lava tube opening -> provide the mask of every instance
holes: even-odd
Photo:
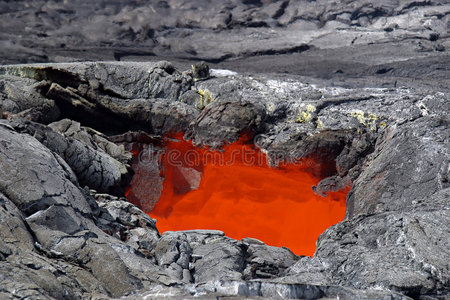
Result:
[[[247,143],[245,137],[219,151],[196,147],[190,142],[184,141],[181,135],[166,139],[164,151],[157,153],[160,166],[160,174],[163,178],[162,189],[156,195],[160,197],[150,206],[144,207],[144,211],[157,220],[157,227],[159,232],[196,229],[213,229],[223,231],[227,236],[239,240],[246,237],[255,238],[271,246],[287,247],[297,255],[314,255],[317,238],[325,229],[345,219],[346,196],[350,188],[335,192],[331,192],[325,197],[316,195],[311,188],[321,180],[310,173],[310,169],[316,167],[318,163],[311,159],[282,164],[277,167],[271,167],[267,162],[266,155],[251,143]],[[132,181],[126,197],[136,205],[136,193]]]

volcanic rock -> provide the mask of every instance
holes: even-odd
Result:
[[[130,168],[128,164],[131,160],[131,156],[118,146],[110,142],[99,134],[91,131],[91,136],[88,132],[89,129],[81,129],[79,123],[65,119],[49,124],[48,127],[32,122],[27,122],[23,123],[19,119],[15,125],[18,129],[26,132],[38,139],[41,143],[64,159],[72,170],[76,175],[81,184],[100,191],[114,193],[120,192],[129,181],[130,176],[129,171]],[[121,159],[123,162],[116,160]]]
[[[0,1],[0,60],[0,72],[0,299],[99,299],[124,296],[130,299],[165,297],[196,298],[244,297],[324,299],[449,299],[450,199],[449,61],[449,4],[442,0],[420,1],[233,1],[200,1],[181,3],[173,0],[144,3],[137,1],[34,1]],[[221,148],[243,137],[266,153],[272,166],[285,162],[300,162],[321,181],[313,188],[321,196],[350,184],[345,220],[327,229],[318,240],[314,257],[298,256],[286,248],[276,248],[250,237],[236,241],[213,229],[158,233],[158,223],[145,214],[158,198],[164,181],[159,154],[164,155],[164,135],[181,134],[199,147]],[[179,169],[185,180],[184,190],[197,188],[201,170]],[[151,148],[154,153],[146,166],[136,153]],[[144,176],[153,176],[137,190],[128,191],[127,187]]]
[[[250,139],[255,134],[261,132],[265,116],[265,111],[263,107],[254,103],[249,102],[236,103],[238,102],[215,102],[206,107],[196,119],[190,125],[185,136],[186,139],[192,139],[195,144],[204,145],[215,147],[223,146],[224,141],[231,143],[237,141],[242,134],[251,133]]]
[[[22,119],[16,115],[2,122],[2,166],[4,170],[1,188],[3,202],[14,208],[7,224],[19,224],[13,241],[5,236],[1,248],[2,260],[14,266],[18,276],[16,280],[38,295],[46,295],[57,298],[63,293],[86,296],[95,293],[116,296],[144,289],[170,292],[161,286],[177,282],[187,284],[176,291],[184,296],[184,289],[194,289],[196,293],[216,293],[223,295],[271,297],[273,289],[284,295],[307,295],[312,298],[337,295],[366,295],[370,298],[381,297],[364,290],[379,286],[391,291],[380,295],[437,295],[445,293],[449,283],[446,238],[450,233],[441,228],[450,219],[447,213],[449,148],[448,118],[442,109],[448,104],[447,94],[418,91],[413,95],[406,89],[342,89],[337,92],[332,88],[296,83],[290,78],[268,78],[264,76],[231,75],[198,82],[199,87],[214,87],[218,97],[200,113],[193,114],[194,122],[183,128],[200,144],[218,147],[224,143],[231,143],[242,133],[257,135],[257,144],[273,158],[298,159],[305,157],[328,157],[323,168],[317,171],[324,179],[315,188],[322,193],[335,190],[351,181],[353,187],[348,197],[346,220],[330,228],[319,239],[315,257],[297,257],[288,250],[267,246],[251,239],[236,241],[226,237],[222,232],[206,231],[167,232],[161,238],[153,220],[133,205],[123,199],[94,191],[118,193],[131,179],[128,169],[131,157],[124,149],[137,142],[161,143],[157,138],[136,134],[109,137],[72,120],[65,119],[46,125]],[[25,252],[40,261],[65,270],[67,284],[54,283],[50,286],[34,279],[22,279],[22,262],[16,260],[17,251]],[[302,100],[290,100],[294,93],[305,95],[322,95]],[[94,160],[99,162],[99,169],[91,173],[83,171],[85,167],[95,166]],[[88,287],[80,281],[87,276],[94,278]],[[235,295],[229,291],[236,284],[243,290]],[[77,267],[71,271],[66,270],[74,262]],[[397,110],[387,110],[385,106],[396,106]],[[70,153],[84,158],[75,160]],[[71,73],[76,67],[68,64]],[[156,161],[155,172],[161,168]],[[114,174],[123,174],[118,177],[107,177]],[[11,282],[4,286],[18,286]],[[312,286],[291,285],[304,283]],[[156,65],[148,64],[150,71]],[[214,113],[219,107],[223,113]],[[106,93],[101,96],[115,98]],[[110,131],[120,131],[120,126]]]
[[[51,297],[60,298],[66,294],[75,297],[84,293],[77,281],[77,275],[71,271],[58,271],[59,268],[67,268],[67,262],[90,270],[89,276],[95,278],[88,291],[93,292],[98,289],[103,292],[117,296],[121,295],[126,291],[130,292],[142,286],[142,282],[135,277],[132,273],[145,275],[151,282],[156,266],[143,258],[141,253],[128,246],[119,239],[111,237],[98,228],[95,224],[98,208],[95,200],[79,187],[76,176],[71,169],[58,154],[51,151],[30,135],[15,132],[9,125],[2,124],[1,128],[3,176],[0,180],[3,207],[11,212],[2,219],[2,224],[9,224],[11,229],[3,231],[6,235],[3,240],[8,242],[4,245],[3,256],[7,259],[6,263],[15,269],[25,268],[23,273],[18,272],[16,284],[4,285],[18,290],[23,283],[24,295],[28,289],[39,291],[29,296],[44,294]],[[46,259],[57,259],[54,263],[58,268],[51,272],[53,277],[60,272],[65,276],[60,280],[48,279],[52,284],[48,286],[45,277],[41,277],[36,272],[36,278],[18,279],[26,275],[26,265],[30,265],[37,270],[49,268],[44,266]],[[24,260],[12,255],[16,248],[23,252]],[[8,239],[9,232],[16,232]],[[73,272],[79,272],[76,267]],[[63,261],[57,263],[62,257]]]

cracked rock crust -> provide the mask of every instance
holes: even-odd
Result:
[[[354,88],[312,84],[290,75],[252,75],[229,73],[194,80],[192,71],[180,72],[168,62],[134,64],[112,62],[44,65],[1,66],[0,83],[15,85],[15,92],[31,82],[33,100],[12,106],[11,102],[19,102],[10,93],[0,90],[4,119],[0,121],[0,236],[0,296],[43,299],[60,298],[119,297],[138,291],[142,297],[165,294],[182,297],[203,296],[306,298],[347,297],[408,299],[412,298],[443,297],[449,292],[448,262],[449,184],[449,99],[447,93],[419,88]],[[321,161],[322,167],[309,170],[323,179],[314,189],[320,195],[352,182],[353,186],[348,196],[346,219],[325,231],[320,237],[314,257],[298,257],[287,249],[272,247],[250,238],[236,241],[217,231],[188,231],[159,233],[155,221],[121,196],[132,178],[130,146],[143,144],[161,146],[161,134],[181,130],[197,144],[216,147],[235,141],[242,134],[249,134],[275,165],[281,160],[311,158]],[[35,99],[59,112],[46,120],[47,112],[37,109]],[[126,75],[144,80],[120,81]]]

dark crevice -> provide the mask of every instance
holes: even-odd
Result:
[[[197,57],[193,57],[179,56],[175,57],[178,59],[195,62],[204,62],[214,64],[218,64],[227,60],[235,57],[234,55],[230,54],[226,54],[217,58],[213,58]]]
[[[22,77],[30,78],[39,81],[50,81],[58,84],[65,88],[68,87],[77,88],[82,81],[78,75],[72,73],[65,70],[61,70],[50,67],[43,67],[39,68],[35,67],[24,67],[25,70],[18,70],[23,71],[24,75]]]
[[[130,128],[130,124],[129,124],[116,115],[110,114],[110,112],[106,110],[101,107],[96,108],[94,112],[86,112],[85,107],[76,107],[64,101],[60,101],[59,99],[52,98],[60,110],[61,114],[60,119],[68,118],[80,122],[84,126],[90,127],[100,131],[107,135],[112,134],[119,134],[128,131]]]
[[[286,9],[289,4],[289,2],[291,1],[287,0],[283,2],[280,7],[277,11],[272,17],[273,19],[277,19],[281,17],[285,12]]]
[[[232,54],[225,54],[220,57],[216,58],[194,57],[189,57],[179,56],[176,58],[183,60],[187,60],[195,62],[199,61],[200,62],[205,62],[213,64],[217,64],[222,63],[228,60],[235,59],[240,59],[248,57],[257,56],[262,56],[266,55],[270,56],[275,55],[289,54],[300,53],[310,50],[313,46],[305,44],[301,45],[295,46],[290,48],[280,49],[271,49],[258,51],[254,51],[242,53],[237,56]]]
[[[420,7],[428,6],[432,5],[432,2],[428,0],[424,1],[414,1],[405,6],[402,10],[402,12],[411,8]]]
[[[69,72],[56,69],[49,67],[44,68],[32,68],[30,73],[25,76],[42,82],[36,86],[37,91],[46,98],[54,100],[61,113],[59,119],[68,118],[80,122],[82,125],[94,128],[107,134],[112,133],[116,134],[125,132],[130,129],[130,124],[115,113],[103,107],[97,100],[86,96],[81,96],[76,92],[80,84],[87,84],[76,75]],[[101,85],[98,88],[98,92],[105,95],[123,100],[125,98],[121,95]],[[79,105],[73,104],[74,96],[88,100],[89,106],[85,104]],[[53,83],[57,84],[60,88],[53,88]],[[73,88],[75,91],[70,91],[66,88]],[[75,94],[72,97],[71,93]]]
[[[298,53],[304,52],[312,48],[310,46],[306,44],[302,44],[302,45],[295,46],[290,48],[282,49],[277,49],[279,50],[273,49],[263,50],[246,53],[243,54],[244,57],[251,56],[273,55],[285,54]]]
[[[94,106],[94,109],[85,105],[75,105],[69,102],[72,99],[65,99],[63,95],[59,95],[56,93],[46,93],[45,97],[54,100],[56,105],[61,111],[60,119],[68,118],[79,122],[84,126],[90,127],[100,131],[107,135],[114,134],[120,134],[126,132],[131,129],[140,129],[145,126],[139,126],[139,124],[131,123],[123,118],[117,113],[112,112],[103,106],[94,99],[87,97],[83,97]],[[108,94],[113,97],[120,98],[121,96],[109,90],[108,91],[102,90],[106,94]]]
[[[366,96],[358,96],[356,97],[348,96],[331,98],[327,98],[320,100],[316,106],[317,112],[317,113],[321,110],[329,106],[334,105],[339,105],[341,104],[354,102],[365,101],[370,100],[375,98],[374,96],[370,95]]]
[[[382,68],[377,70],[376,73],[377,74],[381,74],[379,75],[387,73],[393,70],[395,68],[389,67],[385,67],[387,68]]]
[[[263,2],[262,4],[261,0],[242,0],[242,3],[245,5],[250,5],[254,6],[259,7],[263,6]]]
[[[380,8],[375,8],[368,6],[364,6],[359,9],[353,12],[351,16],[351,20],[356,20],[362,17],[368,17],[371,19],[373,19],[389,15],[389,13],[387,10]],[[368,8],[369,10],[367,11],[363,11]]]

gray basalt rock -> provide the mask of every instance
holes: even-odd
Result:
[[[294,264],[299,258],[288,249],[269,246],[264,244],[254,243],[250,242],[246,250],[246,258],[247,264],[245,269],[243,272],[244,278],[248,279],[269,278],[275,278],[283,274],[286,269]],[[244,243],[250,239],[243,239]]]
[[[240,242],[224,236],[224,232],[209,230],[190,230],[177,232],[165,232],[157,244],[154,251],[156,259],[159,265],[164,267],[179,277],[180,282],[188,283],[192,282],[201,283],[211,282],[211,280],[232,280],[264,278],[274,278],[280,275],[299,258],[288,249],[272,247],[253,239],[244,239]]]
[[[48,123],[56,120],[60,115],[60,111],[54,101],[43,96],[40,92],[41,83],[31,79],[5,75],[0,75],[0,110],[1,110],[10,114],[15,114],[37,122]]]
[[[339,285],[341,280],[349,282],[356,288],[364,286],[380,286],[393,290],[397,290],[413,297],[430,293],[434,290],[445,290],[449,279],[444,270],[448,269],[448,263],[442,258],[448,255],[448,246],[446,241],[441,241],[441,236],[448,234],[448,230],[438,230],[439,224],[446,223],[448,219],[448,208],[437,206],[435,210],[427,211],[416,210],[412,212],[402,213],[382,214],[342,223],[324,233],[319,240],[316,256],[325,265],[331,266],[332,281]],[[330,245],[331,240],[339,244]],[[352,272],[345,272],[350,266]],[[296,266],[291,268],[295,274]],[[389,262],[382,258],[389,257]],[[431,251],[425,255],[424,251]]]
[[[1,192],[7,196],[18,208],[28,216],[55,205],[68,206],[88,216],[91,212],[91,208],[81,192],[72,182],[66,179],[73,177],[65,171],[71,169],[66,166],[63,167],[55,157],[53,153],[46,148],[34,138],[26,134],[20,134],[2,124],[0,125],[1,135],[2,175],[0,181],[0,186]]]
[[[29,224],[22,212],[20,212],[14,204],[2,194],[0,197],[0,214],[1,228],[0,233],[2,242],[0,244],[0,258],[2,266],[0,273],[0,279],[2,283],[0,290],[0,294],[5,300],[13,296],[18,297],[38,299],[65,298],[76,299],[82,296],[83,291],[102,294],[107,293],[99,281],[90,273],[82,268],[62,261],[53,261],[55,255],[47,257],[38,254],[35,250],[35,244],[36,234],[43,236],[45,232],[38,231],[34,232],[30,230]],[[55,225],[55,220],[51,222]],[[41,226],[45,229],[47,226]],[[12,295],[10,291],[14,291]]]
[[[99,132],[103,127],[95,120],[94,128],[83,126],[85,118],[63,119],[46,125],[18,118],[13,110],[9,120],[0,121],[2,166],[1,194],[2,241],[0,245],[0,262],[8,272],[16,272],[12,279],[2,279],[4,294],[20,287],[21,295],[44,299],[72,294],[74,298],[101,295],[118,297],[137,290],[178,296],[207,295],[238,297],[299,297],[315,299],[321,297],[358,297],[367,299],[444,297],[449,291],[447,230],[449,189],[448,168],[450,155],[447,112],[448,94],[420,89],[369,88],[365,89],[341,88],[299,82],[295,76],[264,75],[252,76],[230,73],[187,83],[176,76],[187,77],[165,62],[143,66],[118,64],[117,73],[113,72],[115,64],[103,63],[104,74],[95,82],[89,73],[97,67],[92,64],[45,66],[45,78],[30,79],[49,88],[41,97],[56,97],[55,104],[85,105],[88,116],[96,116],[100,106],[109,110],[101,116],[115,116],[123,121],[134,116],[148,126],[150,132],[162,133],[174,128],[187,129],[186,136],[199,145],[217,147],[235,141],[243,134],[255,137],[255,143],[267,153],[273,164],[286,160],[317,160],[322,163],[320,168],[310,166],[310,171],[322,179],[313,189],[323,195],[352,184],[347,203],[346,220],[328,229],[320,236],[314,257],[298,257],[287,249],[271,247],[251,238],[236,241],[217,231],[192,231],[157,233],[157,222],[120,196],[120,189],[130,182],[128,165],[132,156],[125,149],[144,149],[144,143],[163,149],[162,138],[141,132],[123,132],[122,124],[111,122],[109,132],[122,133],[111,137]],[[148,81],[114,87],[120,75],[152,69],[154,87],[134,93],[133,88],[145,87]],[[181,102],[187,91],[213,98],[200,112],[195,101],[189,104]],[[159,176],[160,168],[157,154],[149,171]],[[181,115],[178,110],[164,118],[170,105],[186,111]],[[9,76],[31,76],[17,73],[14,66],[8,66]],[[40,66],[22,67],[17,69],[36,72]],[[52,77],[54,70],[66,76],[63,80]],[[28,272],[29,266],[52,266],[49,274],[44,267],[34,267]],[[154,109],[155,113],[139,111],[144,107]],[[153,98],[139,99],[152,91]],[[79,182],[92,190],[80,189]]]
[[[28,230],[24,221],[22,212],[7,198],[2,194],[0,194],[0,201],[1,205],[0,209],[1,217],[1,232],[2,241],[0,245],[0,259],[3,261],[11,255],[15,253],[19,253],[23,251],[28,251],[34,249],[34,241],[32,236]]]
[[[97,226],[110,235],[122,240],[134,249],[142,253],[149,259],[153,259],[153,251],[160,237],[155,225],[155,221],[142,211],[135,206],[124,199],[120,199],[116,197],[105,194],[95,194],[94,196],[100,207],[100,211],[99,216],[96,222]]]
[[[203,299],[213,298],[400,299],[448,299],[449,290],[449,222],[450,175],[449,94],[450,4],[446,0],[283,1],[262,0],[140,1],[0,1],[0,63],[28,65],[0,65],[0,119],[0,149],[0,299],[101,299],[127,295],[130,299],[167,297]],[[164,185],[158,155],[152,156],[151,165],[144,166],[128,150],[163,149],[162,134],[183,133],[198,146],[221,148],[245,135],[267,155],[272,166],[284,161],[300,163],[318,178],[314,191],[321,196],[351,184],[345,220],[327,229],[319,238],[314,257],[296,256],[287,249],[268,246],[250,237],[237,242],[218,231],[158,232],[155,220],[121,196],[131,179],[135,198],[128,198],[147,212],[152,209]],[[185,191],[198,186],[198,173],[192,176],[181,189]],[[150,176],[152,180],[141,180],[139,176]],[[131,165],[137,175],[132,179]]]
[[[445,68],[435,72],[448,58],[449,41],[448,26],[450,6],[446,0],[418,1],[411,0],[397,1],[355,0],[340,2],[326,0],[312,1],[301,0],[281,1],[201,1],[180,4],[175,0],[146,4],[121,0],[113,2],[103,1],[90,5],[80,1],[50,3],[40,0],[32,4],[3,2],[1,7],[4,17],[1,21],[0,54],[2,63],[52,62],[114,60],[153,60],[168,59],[180,62],[185,66],[202,60],[217,64],[222,68],[228,68],[252,73],[284,72],[328,79],[348,85],[355,84],[360,87],[385,85],[391,87],[401,83],[409,83],[427,78],[422,84],[439,88],[446,81],[438,73],[447,72]],[[140,81],[143,77],[126,75],[122,80],[129,83]],[[121,76],[121,70],[117,67],[117,74]],[[99,72],[107,73],[101,66]]]
[[[185,139],[192,139],[195,144],[217,147],[223,146],[224,142],[232,143],[238,140],[240,136],[246,134],[251,138],[262,131],[264,125],[265,111],[262,106],[248,102],[223,102],[219,103],[212,103],[205,108],[189,126],[188,130],[185,135]]]
[[[71,137],[82,142],[95,150],[101,149],[107,154],[117,160],[125,164],[129,164],[131,160],[132,156],[128,151],[126,151],[122,145],[118,145],[114,143],[105,135],[91,128],[87,127],[82,127],[80,123],[69,119],[65,119],[55,122],[49,124],[49,127],[55,131],[65,136],[66,138]]]
[[[148,298],[169,297],[177,299],[211,299],[211,297],[216,297],[228,299],[325,299],[367,299],[380,300],[385,299],[408,300],[413,299],[398,293],[382,290],[358,290],[347,288],[334,286],[330,287],[318,286],[309,284],[287,283],[280,283],[268,281],[235,281],[211,281],[205,284],[197,285],[187,285],[182,288],[170,288],[159,286],[154,287],[149,291],[141,295],[142,299]],[[135,295],[131,297],[124,297],[124,299],[134,299]]]
[[[58,113],[61,109],[65,111],[65,116],[78,120],[89,126],[108,132],[122,132],[129,128],[142,129],[152,133],[180,132],[185,131],[187,126],[199,112],[197,108],[182,102],[185,93],[191,92],[193,81],[191,72],[179,73],[169,62],[126,65],[113,62],[109,63],[93,63],[48,65],[40,66],[2,67],[0,73],[8,74],[3,80],[7,85],[9,76],[17,76],[34,80],[37,96],[46,100]],[[17,99],[10,97],[2,109],[6,112],[11,109],[13,113],[31,109],[38,104],[40,110],[45,108],[42,103],[24,102],[20,108],[16,108]],[[53,116],[44,111],[46,118],[53,122],[59,115]]]
[[[387,130],[377,146],[370,164],[355,182],[355,188],[348,198],[347,210],[348,218],[361,214],[370,214],[388,211],[402,211],[415,206],[420,201],[450,186],[448,179],[450,149],[449,142],[450,138],[449,125],[450,119],[446,116],[438,114],[431,116],[425,116],[417,120],[403,124],[391,129]],[[435,204],[430,200],[427,204],[432,208]]]
[[[54,97],[56,105],[63,102],[87,107],[85,112],[95,117],[100,105],[109,109],[105,115],[123,118],[149,101],[156,113],[135,115],[158,134],[175,127],[188,128],[186,136],[198,144],[216,147],[235,141],[243,134],[256,135],[255,143],[265,151],[275,164],[281,160],[318,159],[323,166],[309,170],[322,179],[315,188],[317,193],[324,194],[353,183],[348,199],[346,220],[330,228],[321,235],[314,258],[298,257],[286,249],[271,247],[249,238],[238,242],[226,237],[222,232],[208,231],[168,232],[160,236],[152,219],[125,199],[105,194],[128,183],[126,167],[132,157],[124,150],[147,143],[161,147],[161,137],[130,133],[118,135],[112,138],[70,119],[63,119],[48,126],[14,117],[1,125],[4,202],[17,207],[14,214],[3,217],[10,224],[17,224],[17,243],[12,240],[9,228],[0,247],[1,258],[11,271],[25,268],[15,253],[24,252],[33,260],[42,259],[41,264],[54,264],[57,269],[66,270],[61,283],[46,273],[28,280],[20,270],[15,279],[23,285],[23,292],[38,297],[59,297],[63,294],[120,296],[138,290],[156,291],[181,295],[205,295],[280,297],[360,297],[370,299],[439,296],[448,292],[447,233],[441,225],[448,223],[448,119],[445,114],[448,96],[443,93],[418,90],[377,88],[367,89],[336,88],[297,82],[294,77],[225,75],[188,83],[190,91],[209,96],[213,99],[199,114],[195,103],[181,103],[185,83],[176,76],[182,76],[169,63],[152,64],[153,83],[151,99],[134,99],[145,95],[132,92],[143,83],[113,89],[116,75],[141,70],[134,64],[121,64],[118,73],[112,72],[114,64],[103,64],[108,71],[95,83],[89,74],[94,65],[61,65],[54,69],[67,76],[63,81],[51,77],[53,67],[46,67],[46,81],[53,81],[44,97]],[[168,103],[193,112],[160,119]],[[110,132],[121,132],[121,124],[111,123]],[[80,183],[98,191],[88,192],[79,188]],[[6,280],[6,291],[18,285]],[[182,285],[175,289],[163,286],[176,283]],[[92,173],[82,171],[94,167]],[[35,65],[31,70],[41,70]]]
[[[194,231],[170,232],[166,232],[158,243],[155,249],[155,254],[159,265],[165,266],[168,269],[179,276],[179,280],[188,283],[192,281],[199,282],[205,282],[214,279],[241,279],[244,262],[243,244],[225,237],[223,232],[217,231]]]
[[[36,123],[26,122],[24,123],[20,120],[16,120],[14,126],[36,137],[40,142],[62,158],[76,175],[81,185],[86,185],[101,192],[120,193],[131,180],[130,167],[127,163],[131,162],[131,157],[118,147],[99,135],[90,136],[85,129],[82,130],[77,123],[71,123],[67,124],[67,120],[54,123],[47,127]],[[64,128],[63,122],[68,126],[73,125],[72,128]],[[116,160],[114,156],[123,161],[123,162]],[[115,155],[110,155],[112,151]]]
[[[172,0],[148,6],[138,3],[128,4],[122,0],[111,3],[102,1],[88,8],[83,2],[49,4],[42,1],[29,6],[21,5],[13,6],[6,2],[2,7],[7,17],[2,23],[3,49],[14,55],[8,57],[4,54],[3,62],[15,62],[80,59],[84,49],[97,49],[83,54],[91,59],[101,57],[105,59],[150,58],[156,54],[212,60],[255,53],[272,53],[295,52],[299,46],[305,43],[320,47],[331,47],[352,42],[357,44],[382,40],[383,38],[422,35],[436,44],[444,39],[448,7],[445,1],[416,2],[412,1],[349,1],[344,3],[325,1],[203,1],[181,5]],[[369,34],[363,35],[357,33],[360,28],[370,29]],[[307,32],[301,39],[293,33],[299,30]],[[228,45],[219,44],[223,35],[228,37]],[[340,29],[338,37],[331,34],[336,28]],[[242,33],[257,32],[243,39]],[[269,45],[264,41],[269,37],[275,40]],[[403,17],[408,14],[413,15],[408,22]],[[69,16],[71,23],[64,22],[64,18]],[[334,42],[327,45],[323,40],[330,40]],[[35,15],[41,8],[45,13]],[[24,36],[33,37],[33,41],[27,40]],[[415,20],[416,16],[427,22]],[[439,38],[429,38],[431,33]]]
[[[19,295],[45,299],[51,297],[56,298],[71,297],[75,299],[93,293],[115,296],[119,296],[143,287],[150,282],[161,282],[170,283],[172,279],[139,252],[141,247],[131,248],[120,239],[109,235],[96,226],[95,221],[99,222],[102,217],[96,204],[85,191],[79,188],[75,175],[67,164],[56,154],[28,134],[15,132],[6,122],[0,126],[1,136],[1,158],[3,170],[0,181],[1,193],[1,225],[6,226],[2,232],[1,256],[6,272],[16,272],[15,278],[5,279],[2,275],[2,292],[20,289]],[[119,216],[111,219],[119,225],[121,221],[128,229],[147,228],[146,235],[154,234],[153,239],[157,238],[158,234],[150,218],[142,218],[137,211],[135,220]],[[27,265],[34,270],[27,273]],[[49,267],[54,265],[55,270],[48,271]],[[13,174],[14,170],[21,172]]]

